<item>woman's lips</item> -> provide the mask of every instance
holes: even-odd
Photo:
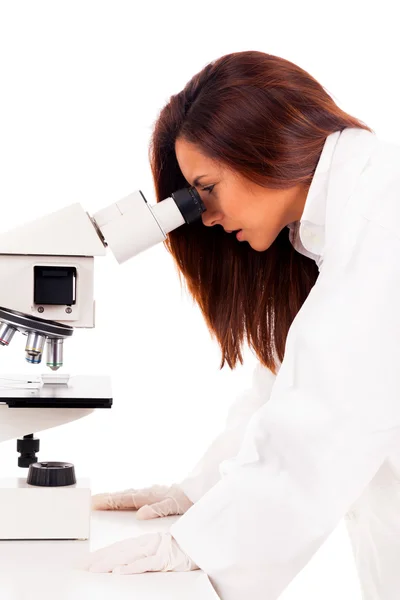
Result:
[[[237,230],[225,230],[225,232],[229,234],[234,233],[235,233],[237,239],[240,240],[242,239],[243,230],[241,229]]]

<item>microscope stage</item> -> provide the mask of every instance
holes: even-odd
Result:
[[[68,384],[62,383],[47,383],[39,385],[40,377],[29,377],[25,375],[14,376],[0,376],[0,404],[6,404],[11,408],[112,408],[112,394],[110,377],[104,376],[78,375],[69,377]],[[2,386],[3,381],[15,383]]]

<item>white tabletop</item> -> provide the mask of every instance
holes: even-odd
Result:
[[[138,575],[97,574],[88,572],[77,566],[80,560],[84,560],[88,553],[118,540],[141,535],[150,532],[167,531],[179,516],[143,521],[137,520],[134,511],[93,511],[91,519],[91,538],[87,541],[0,541],[0,596],[2,600],[87,600],[111,600],[115,598],[119,600],[154,600],[217,600],[218,598],[206,574],[200,570],[188,572],[147,573]]]

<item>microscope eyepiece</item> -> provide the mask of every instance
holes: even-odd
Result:
[[[172,193],[171,195],[187,224],[193,223],[198,220],[202,213],[206,211],[206,208],[200,196],[195,187],[190,187],[178,190]]]

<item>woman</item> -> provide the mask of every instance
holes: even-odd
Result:
[[[233,368],[242,358],[241,349],[245,340],[259,358],[253,393],[246,393],[232,409],[225,432],[214,443],[189,477],[178,485],[94,496],[93,508],[138,508],[142,518],[185,513],[168,533],[141,536],[101,550],[91,556],[91,570],[137,573],[153,570],[205,570],[221,600],[276,599],[345,516],[355,555],[365,600],[397,600],[400,592],[400,446],[397,436],[400,420],[400,200],[400,147],[378,140],[371,129],[339,108],[319,83],[292,62],[257,51],[231,53],[206,66],[163,108],[156,123],[151,146],[151,161],[158,201],[185,185],[195,185],[207,207],[201,222],[172,231],[166,243],[222,352],[222,362]]]

